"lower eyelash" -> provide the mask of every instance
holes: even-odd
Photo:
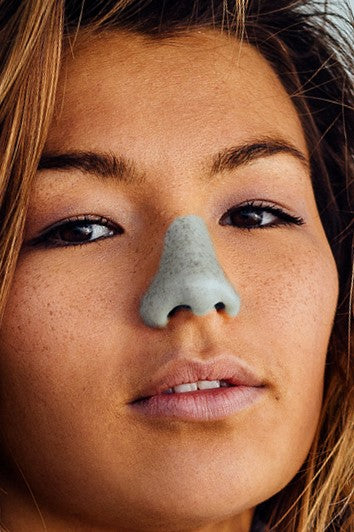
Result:
[[[74,225],[78,222],[87,222],[93,224],[98,223],[116,231],[119,226],[117,226],[104,217],[97,217],[93,218],[88,215],[83,215],[75,218],[65,219],[57,223],[39,236],[30,241],[29,245],[34,247],[36,246],[45,248],[66,247],[77,247],[85,245],[109,238],[115,235],[103,236],[90,241],[63,244],[50,242],[50,237],[59,229],[70,224]],[[306,222],[302,218],[290,215],[274,204],[266,204],[261,201],[257,205],[254,199],[236,207],[232,207],[227,211],[226,215],[239,210],[250,208],[259,212],[268,212],[279,217],[282,221],[279,223],[272,223],[262,226],[247,227],[237,226],[240,229],[250,231],[256,229],[278,228],[283,226],[302,225]],[[221,223],[221,225],[233,225],[231,224]],[[123,233],[122,228],[117,234]]]
[[[121,234],[124,230],[119,230],[119,226],[115,225],[107,219],[103,217],[91,217],[87,215],[61,220],[37,237],[28,243],[30,245],[36,247],[50,248],[67,247],[77,247],[100,241],[115,235],[102,236],[91,241],[87,241],[74,243],[54,243],[49,240],[54,235],[56,231],[66,226],[72,225],[73,226],[79,222],[86,222],[90,224],[100,224],[110,229],[117,231],[117,234]]]
[[[274,215],[278,216],[282,221],[279,223],[270,223],[266,225],[262,226],[262,225],[251,227],[253,226],[248,227],[236,226],[234,227],[239,227],[239,229],[246,230],[250,231],[255,229],[259,229],[278,228],[284,226],[298,225],[299,226],[304,224],[305,222],[303,218],[290,215],[277,206],[273,204],[267,204],[261,201],[258,203],[256,203],[256,199],[245,203],[236,207],[233,207],[228,210],[226,214],[239,211],[243,209],[251,208],[255,211],[262,212],[267,212]],[[233,225],[231,224],[220,224],[223,225]]]

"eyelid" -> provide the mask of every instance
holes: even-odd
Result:
[[[45,227],[41,232],[39,236],[43,235],[48,232],[62,226],[66,224],[75,223],[82,221],[85,222],[96,223],[96,222],[108,225],[115,226],[113,222],[107,218],[103,216],[90,214],[86,214],[82,215],[79,215],[71,217],[67,217]]]
[[[254,199],[250,200],[246,200],[239,204],[233,206],[229,208],[222,218],[221,225],[231,225],[229,224],[223,223],[223,219],[233,213],[243,209],[244,208],[253,208],[254,210],[265,211],[275,215],[279,217],[283,222],[276,224],[268,224],[263,226],[247,227],[238,227],[241,229],[253,230],[256,229],[265,229],[275,227],[280,227],[286,225],[301,225],[305,224],[305,220],[301,216],[297,216],[289,213],[277,204],[274,203],[267,200],[259,199]]]
[[[289,214],[278,205],[263,199],[246,200],[238,205],[231,206],[222,217],[219,225],[233,225],[224,223],[223,220],[230,214],[244,208],[251,208],[262,211],[267,211],[279,217],[283,222],[275,224],[270,223],[263,226],[245,227],[240,226],[239,228],[248,230],[263,229],[275,227],[280,227],[286,225],[303,225],[305,222],[303,218]],[[46,247],[46,239],[49,238],[54,231],[63,227],[77,224],[79,222],[86,222],[90,224],[100,224],[105,226],[110,229],[117,231],[117,234],[125,233],[122,227],[113,222],[109,219],[103,216],[90,214],[84,214],[62,219],[44,228],[39,235],[24,244],[32,246],[42,245]],[[108,236],[103,236],[90,241],[73,244],[52,244],[48,243],[48,247],[72,247],[89,244],[110,237]]]
[[[280,203],[274,203],[272,200],[262,199],[255,199],[247,200],[235,206],[236,208],[240,207],[252,207],[265,209],[269,208],[283,213],[296,218],[295,213],[290,213],[290,209]],[[300,218],[302,217],[297,217]]]
[[[54,231],[63,227],[77,224],[80,222],[86,222],[89,224],[100,224],[112,229],[116,230],[119,235],[125,231],[120,226],[104,216],[88,214],[79,215],[62,219],[54,223],[49,225],[42,230],[39,235],[25,243],[30,246],[39,246],[41,245],[46,246],[46,240]],[[106,237],[102,237],[91,241],[87,241],[83,243],[72,244],[54,245],[48,244],[48,247],[67,247],[71,246],[74,247],[95,242],[98,240],[102,240]]]

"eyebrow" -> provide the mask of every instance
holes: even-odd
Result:
[[[69,151],[64,153],[52,152],[43,153],[38,166],[38,170],[50,169],[59,170],[77,170],[101,179],[111,179],[128,184],[142,184],[146,182],[146,173],[138,170],[137,165],[127,157],[116,155],[110,152],[78,151]],[[267,139],[245,142],[236,146],[224,149],[213,155],[207,163],[207,176],[203,175],[203,179],[210,180],[217,174],[227,171],[231,171],[240,167],[245,166],[258,159],[264,158],[281,153],[288,154],[300,161],[305,168],[309,171],[309,163],[305,155],[291,143],[281,139]]]

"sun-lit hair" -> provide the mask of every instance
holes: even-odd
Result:
[[[156,40],[175,38],[199,28],[210,28],[256,46],[274,68],[297,109],[302,124],[310,155],[312,184],[320,217],[335,259],[339,275],[339,297],[327,354],[324,396],[320,422],[307,459],[293,480],[281,491],[260,505],[258,509],[269,530],[296,532],[315,531],[349,531],[353,525],[353,513],[350,504],[354,453],[352,431],[353,410],[351,400],[353,373],[350,369],[352,297],[352,268],[353,132],[353,87],[350,73],[354,71],[351,58],[350,9],[347,4],[347,18],[330,12],[326,1],[279,0],[124,0],[114,1],[14,0],[0,0],[0,317],[3,315],[21,244],[31,184],[43,149],[53,111],[59,70],[64,51],[72,53],[78,32],[89,37],[97,32],[122,30],[136,32]]]

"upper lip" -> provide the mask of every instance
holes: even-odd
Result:
[[[181,358],[174,359],[161,376],[159,375],[152,379],[151,381],[132,402],[160,394],[168,389],[181,384],[196,382],[200,380],[224,380],[233,385],[240,386],[259,387],[265,384],[261,379],[249,366],[246,362],[234,355],[230,355],[226,354],[215,357],[206,361]]]

